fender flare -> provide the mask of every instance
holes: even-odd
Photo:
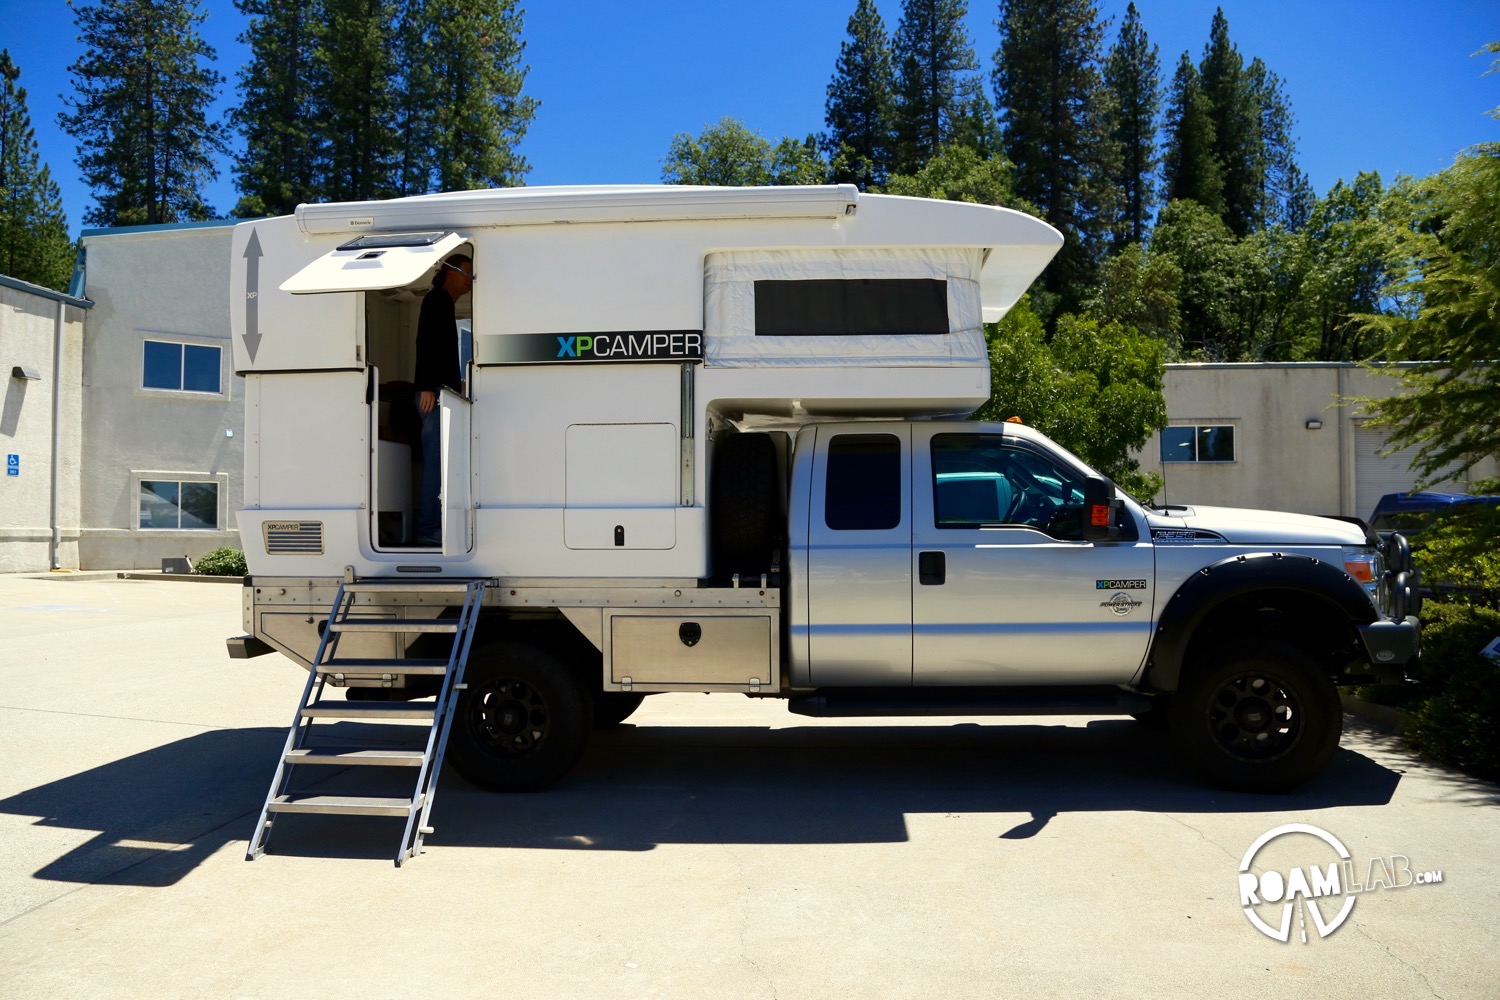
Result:
[[[1182,583],[1163,608],[1153,640],[1145,679],[1147,687],[1162,692],[1176,691],[1190,641],[1202,621],[1227,601],[1251,592],[1270,589],[1299,592],[1337,606],[1354,626],[1366,625],[1378,619],[1376,608],[1359,582],[1337,565],[1314,557],[1276,552],[1263,552],[1227,557],[1202,568]]]

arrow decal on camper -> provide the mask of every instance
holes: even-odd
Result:
[[[261,336],[258,330],[258,265],[262,252],[256,231],[252,229],[249,240],[243,255],[246,259],[245,324],[243,338],[250,362],[254,363]]]

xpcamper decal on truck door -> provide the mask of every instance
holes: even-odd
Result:
[[[703,359],[703,332],[698,330],[666,330],[557,334],[484,334],[477,338],[475,362],[480,365],[537,364],[619,362],[693,362]]]

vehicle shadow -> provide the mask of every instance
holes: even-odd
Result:
[[[997,813],[1017,818],[999,837],[1018,840],[1037,835],[1055,815],[1080,812],[1285,813],[1387,803],[1401,775],[1355,750],[1341,749],[1325,773],[1289,795],[1252,795],[1205,788],[1174,761],[1165,734],[1129,720],[1096,720],[1082,727],[1028,721],[1010,725],[833,725],[685,727],[623,726],[596,736],[581,763],[561,785],[542,793],[506,796],[479,791],[449,770],[440,789],[428,846],[635,851],[672,843],[815,844],[902,842],[908,839],[905,816],[912,813]],[[56,881],[155,886],[171,885],[226,845],[248,841],[285,735],[278,729],[249,729],[206,732],[2,799],[0,813],[37,817],[38,825],[97,831],[91,840],[40,866],[34,877]],[[401,821],[296,815],[278,818],[271,854],[390,860],[400,839]],[[310,775],[302,787],[355,794],[409,794],[412,775],[368,768],[330,769]],[[353,743],[369,739],[363,724],[338,723],[332,734]]]

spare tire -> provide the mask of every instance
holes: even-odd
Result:
[[[764,433],[737,433],[724,436],[715,444],[710,492],[711,541],[715,574],[722,576],[738,573],[748,576],[757,576],[768,571],[781,533],[781,515],[775,442]]]

